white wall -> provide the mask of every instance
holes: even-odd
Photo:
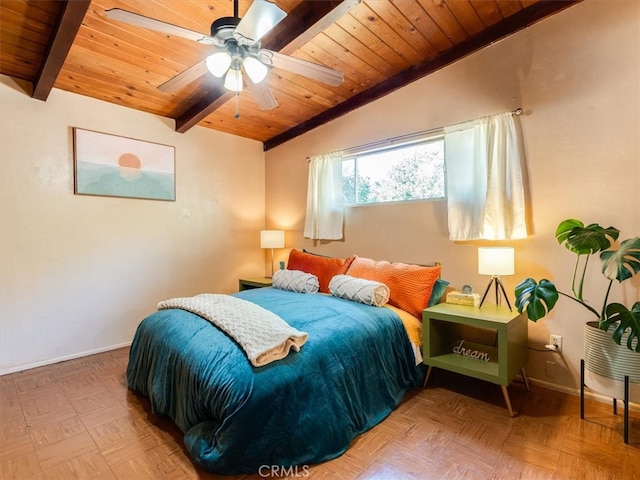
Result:
[[[430,129],[521,107],[526,111],[521,118],[528,161],[533,231],[527,240],[484,244],[498,245],[507,244],[516,247],[516,276],[503,278],[513,301],[513,287],[527,276],[546,277],[558,282],[565,290],[571,275],[574,258],[555,242],[554,230],[562,219],[574,217],[620,228],[624,239],[640,234],[640,8],[638,0],[586,0],[383,98],[267,152],[266,158],[267,204],[267,224],[287,229],[287,247],[308,248],[327,254],[344,256],[354,253],[372,258],[421,263],[436,260],[443,262],[443,276],[457,287],[469,282],[481,293],[489,279],[477,274],[477,242],[449,242],[445,202],[438,201],[349,208],[345,216],[345,241],[314,243],[302,237],[306,198],[307,156],[335,151],[398,135]],[[552,316],[540,323],[529,323],[530,345],[542,349],[552,333],[564,336],[564,353],[541,353],[531,349],[527,369],[534,378],[573,390],[578,387],[583,340],[582,328],[586,310],[562,300]],[[640,276],[615,289],[611,296],[630,305],[640,299]],[[596,262],[592,263],[593,278],[586,287],[586,297],[599,304],[607,287]],[[555,377],[545,375],[545,361],[556,362]],[[280,251],[278,259],[286,259],[287,251]]]
[[[264,273],[264,253],[259,246],[259,231],[264,225],[264,156],[261,143],[197,127],[184,134],[174,132],[173,121],[54,89],[46,103],[31,99],[11,78],[0,75],[1,134],[0,167],[1,178],[0,279],[0,373],[5,373],[130,343],[139,321],[154,310],[157,302],[168,298],[207,292],[231,292],[237,290],[238,277]],[[73,126],[175,146],[177,200],[173,202],[73,195]]]

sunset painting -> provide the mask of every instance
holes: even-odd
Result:
[[[96,132],[74,127],[75,194],[94,195],[175,201],[175,147]]]

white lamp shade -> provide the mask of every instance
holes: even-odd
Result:
[[[247,74],[250,78],[252,82],[257,83],[255,84],[262,82],[265,78],[268,72],[267,66],[254,57],[248,56],[243,60],[243,66]]]
[[[261,248],[284,248],[284,231],[280,230],[261,230]]]
[[[206,66],[210,73],[216,77],[221,78],[227,71],[231,65],[232,59],[229,53],[223,51],[221,52],[217,52],[207,57],[205,61]]]
[[[243,83],[242,76],[240,71],[234,68],[230,68],[227,73],[225,78],[224,87],[231,91],[238,92],[242,91],[243,87]]]
[[[478,247],[478,270],[479,274],[484,275],[499,276],[512,275],[515,273],[514,250],[512,247]]]

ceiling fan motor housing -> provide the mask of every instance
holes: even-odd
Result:
[[[215,20],[211,25],[210,33],[213,38],[219,41],[219,46],[223,46],[227,40],[233,38],[233,33],[240,22],[241,19],[237,17],[222,17]]]

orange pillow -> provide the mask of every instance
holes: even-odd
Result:
[[[319,291],[323,293],[329,293],[329,284],[334,275],[345,274],[355,256],[351,256],[345,259],[340,258],[328,257],[312,254],[293,249],[290,254],[287,266],[288,270],[298,270],[315,275],[319,281]]]
[[[422,312],[428,305],[436,280],[440,277],[441,265],[430,267],[400,263],[391,263],[387,261],[378,261],[356,256],[347,270],[347,274],[352,276],[380,282],[386,284],[390,290],[389,304],[406,311],[418,318],[422,319]]]

